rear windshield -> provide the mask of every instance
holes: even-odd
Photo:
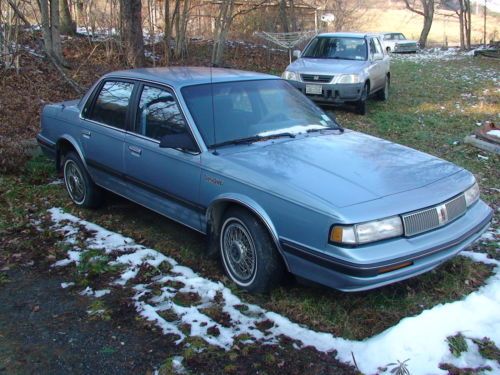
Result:
[[[311,42],[303,53],[302,57],[311,58],[339,59],[346,60],[367,60],[367,49],[366,40],[362,38],[334,37],[317,37]]]

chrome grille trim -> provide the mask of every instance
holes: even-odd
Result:
[[[412,236],[446,225],[464,214],[467,208],[464,194],[462,194],[445,202],[444,204],[440,204],[433,207],[403,215],[402,216],[405,236]],[[445,212],[443,212],[443,208],[445,208]]]
[[[332,80],[334,76],[329,75],[325,75],[305,74],[301,74],[302,81],[306,82],[317,83],[330,83]]]

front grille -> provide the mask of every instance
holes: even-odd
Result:
[[[463,194],[445,203],[446,208],[447,212],[448,221],[452,221],[454,220],[463,214],[466,210],[466,202],[465,197]]]
[[[411,44],[398,44],[396,45],[396,49],[401,50],[413,50],[417,48],[416,42]]]
[[[334,76],[326,75],[321,75],[305,74],[301,74],[301,77],[304,82],[326,83],[330,83]]]
[[[462,215],[466,210],[466,204],[464,195],[462,194],[446,202],[442,205],[437,206],[407,214],[402,216],[405,234],[407,236],[412,236],[437,228],[440,226],[445,225]]]

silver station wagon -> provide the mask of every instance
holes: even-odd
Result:
[[[493,212],[479,197],[479,188],[472,174],[458,166],[416,150],[343,128],[286,81],[269,75],[234,70],[178,67],[120,71],[105,75],[79,100],[47,105],[43,110],[38,140],[46,154],[54,158],[57,167],[62,171],[70,199],[79,207],[97,207],[101,202],[103,188],[116,193],[206,235],[209,254],[219,255],[226,272],[234,283],[248,291],[263,292],[275,286],[286,272],[341,290],[356,291],[378,287],[426,272],[452,257],[476,240],[489,225]]]
[[[308,97],[318,103],[335,105],[348,103],[354,104],[358,113],[364,115],[367,109],[366,104],[369,95],[376,95],[379,100],[387,100],[389,96],[390,78],[390,59],[385,52],[377,35],[358,33],[326,33],[317,35],[308,43],[303,52],[295,51],[294,54],[299,58],[288,66],[282,76]]]

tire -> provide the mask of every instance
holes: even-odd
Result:
[[[356,103],[356,112],[361,115],[366,115],[367,111],[367,102],[369,91],[369,85],[367,81],[364,86],[361,96],[361,97]]]
[[[391,53],[391,49],[392,48],[388,47],[387,46],[386,51],[389,55]]]
[[[388,77],[386,77],[385,84],[383,89],[377,92],[377,99],[384,101],[388,100],[389,96],[390,82],[390,78]]]
[[[219,238],[219,248],[225,272],[233,282],[246,291],[257,293],[263,293],[267,292],[280,283],[285,272],[284,264],[267,229],[257,218],[245,209],[237,207],[228,209],[223,218]]]
[[[80,158],[75,152],[71,151],[64,156],[63,169],[63,174],[65,186],[69,196],[75,205],[86,208],[96,208],[102,203],[102,191],[92,180]]]

